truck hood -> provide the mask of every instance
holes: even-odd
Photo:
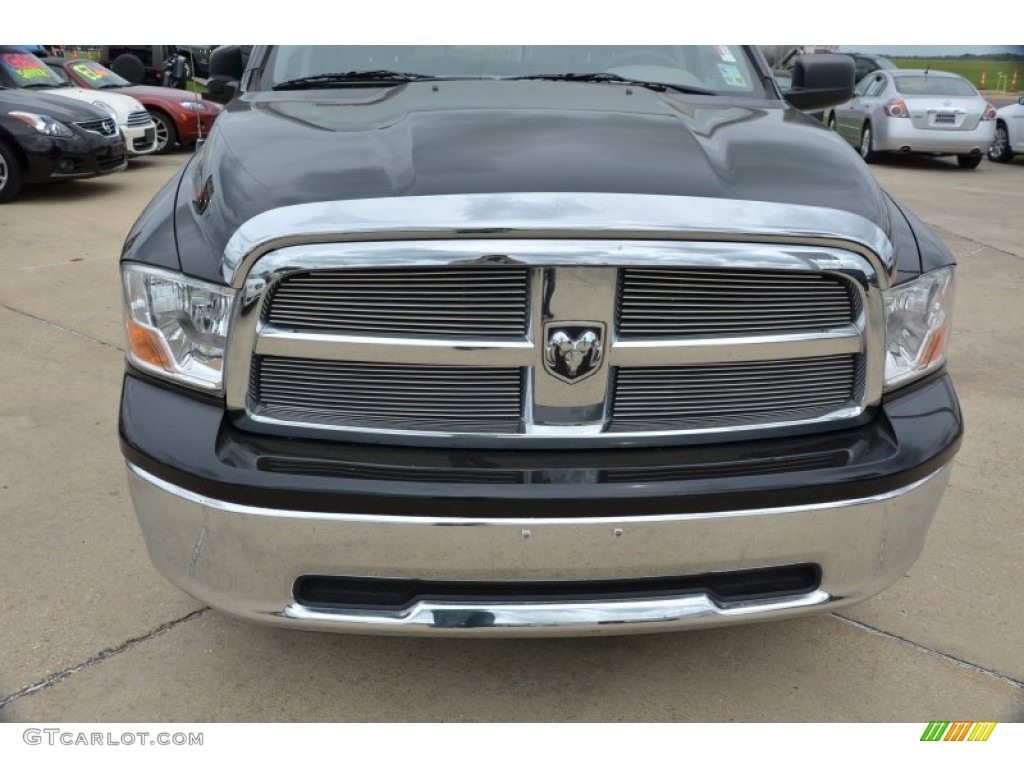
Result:
[[[887,201],[869,170],[845,142],[803,114],[778,102],[689,96],[607,84],[525,81],[459,81],[405,84],[393,87],[250,94],[231,103],[220,117],[210,139],[184,175],[179,200],[197,201],[187,221],[177,218],[182,241],[195,234],[207,242],[206,253],[219,254],[235,229],[254,215],[282,206],[341,199],[504,192],[594,192],[671,195],[766,201],[830,207],[858,214],[889,232]],[[187,262],[200,257],[193,248],[181,249],[185,272],[209,273],[208,266]]]

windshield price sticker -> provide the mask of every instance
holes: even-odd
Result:
[[[94,65],[89,63],[74,63],[71,67],[75,72],[88,79],[94,81],[102,80],[106,73],[98,68]]]
[[[719,64],[718,68],[726,84],[730,86],[741,87],[745,87],[746,83],[744,78],[738,67],[733,65]]]
[[[18,77],[24,80],[43,79],[51,79],[49,71],[38,59],[30,54],[20,53],[5,53],[3,57],[4,65]]]

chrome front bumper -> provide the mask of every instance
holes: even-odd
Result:
[[[398,517],[361,514],[357,508],[327,514],[252,507],[206,498],[164,481],[128,463],[128,479],[132,498],[154,565],[171,582],[214,607],[240,617],[292,628],[359,633],[478,636],[501,635],[579,635],[666,631],[798,616],[835,609],[872,596],[906,573],[919,554],[949,477],[949,465],[917,482],[884,495],[825,504],[644,517],[535,519],[485,519]],[[425,600],[399,611],[314,609],[296,603],[292,590],[297,577],[310,574],[460,581],[513,581],[621,579],[731,571],[802,563],[819,564],[823,575],[819,588],[808,593],[723,604],[706,594],[551,603],[504,600],[474,602]]]

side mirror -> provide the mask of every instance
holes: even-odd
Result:
[[[784,95],[785,100],[799,110],[812,110],[821,109],[843,103],[851,98],[854,86],[854,62],[847,56],[840,54],[812,54],[798,58],[792,73],[792,86]]]
[[[244,69],[241,52],[241,46],[221,46],[214,50],[210,57],[210,78],[207,84],[208,98],[213,101],[226,105],[236,94]]]
[[[1018,104],[1023,105],[1024,105],[1024,96],[1023,96],[1019,98],[1018,103]]]

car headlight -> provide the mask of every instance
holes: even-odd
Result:
[[[194,111],[206,111],[207,107],[203,103],[195,101],[182,101],[184,102],[179,102],[180,106],[187,110]]]
[[[70,138],[74,135],[73,131],[67,126],[51,117],[47,115],[16,111],[8,112],[9,115],[26,123],[42,134],[54,137]]]
[[[92,105],[97,107],[101,109],[116,120],[117,116],[116,110],[107,103],[102,101],[97,100],[92,102]]]
[[[886,323],[885,389],[889,390],[921,377],[940,367],[945,362],[945,352],[950,336],[954,294],[954,267],[946,267],[926,274],[913,281],[885,290],[883,295]]]
[[[223,364],[228,327],[236,291],[225,287],[189,278],[177,273],[133,264],[123,264],[122,273],[125,295],[125,318],[128,341],[126,354],[130,363],[145,371],[208,391],[221,391]]]

